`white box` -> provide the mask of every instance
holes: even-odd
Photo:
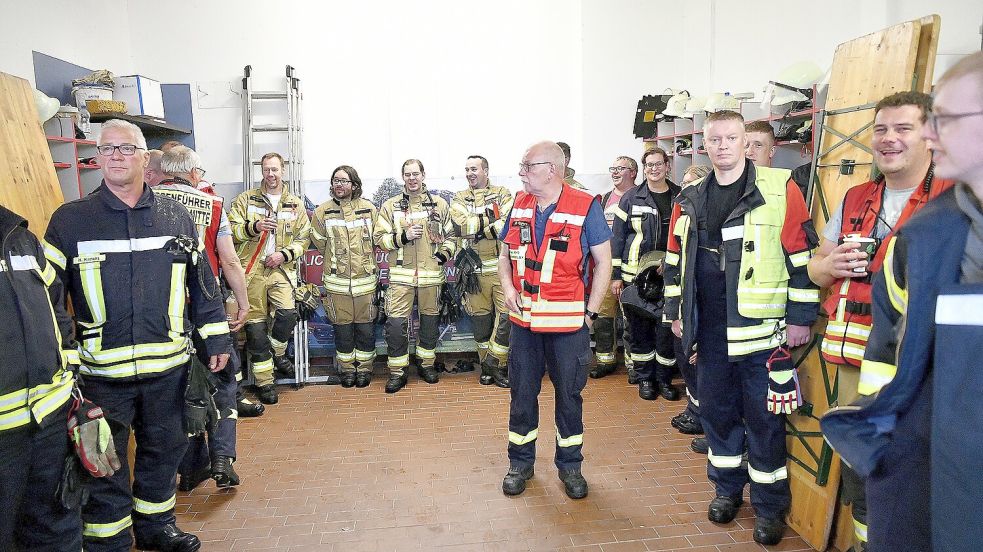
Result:
[[[116,77],[113,99],[125,102],[128,115],[143,115],[165,119],[161,89],[159,81],[138,75]]]

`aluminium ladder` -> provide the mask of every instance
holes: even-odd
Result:
[[[246,65],[242,79],[243,99],[242,123],[243,141],[243,189],[248,190],[256,185],[254,167],[262,165],[257,155],[254,140],[256,133],[274,133],[285,134],[286,139],[285,174],[284,183],[288,191],[301,198],[302,208],[306,209],[306,198],[303,181],[303,151],[302,94],[295,68],[289,65],[285,66],[285,85],[283,91],[254,91],[252,83],[252,66]],[[295,379],[279,379],[276,383],[293,383],[299,385],[327,380],[325,376],[310,377],[308,351],[308,322],[300,319],[294,331],[294,362],[296,373]],[[286,113],[286,122],[274,124],[256,124],[254,120],[254,102],[282,102]],[[303,272],[304,258],[302,254],[298,264],[298,273],[293,276],[299,282]]]

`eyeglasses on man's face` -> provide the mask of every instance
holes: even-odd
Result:
[[[960,113],[950,114],[946,114],[931,112],[927,114],[927,123],[933,133],[938,134],[940,127],[940,121],[943,121],[951,119],[959,119],[967,117],[978,116],[983,115],[983,111],[979,111],[975,112]]]
[[[193,171],[199,179],[203,179],[207,171],[205,169],[198,167],[196,167]]]
[[[334,185],[348,185],[352,184],[352,180],[339,178],[331,179],[331,183]]]
[[[660,161],[661,162],[648,162],[644,164],[644,168],[647,170],[652,170],[661,168],[665,166],[665,163]]]
[[[620,166],[613,166],[608,168],[609,172],[612,174],[619,174],[623,172],[631,170],[630,167]]]
[[[531,163],[519,162],[520,171],[525,172],[529,172],[532,167],[539,165],[544,165],[548,164],[552,165],[552,162],[533,162]]]
[[[100,145],[96,147],[98,153],[103,156],[111,156],[114,152],[117,148],[123,156],[133,156],[138,149],[146,149],[132,144],[128,144],[112,145],[106,144],[104,145]]]

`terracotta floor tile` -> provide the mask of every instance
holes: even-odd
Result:
[[[509,391],[477,385],[476,374],[442,375],[439,385],[427,385],[412,376],[406,389],[392,396],[381,392],[386,380],[379,372],[367,389],[347,389],[335,386],[281,387],[280,403],[269,407],[264,417],[239,420],[237,471],[243,483],[234,489],[218,490],[211,481],[177,499],[178,522],[182,528],[196,531],[203,540],[203,551],[276,551],[377,552],[426,551],[459,552],[690,550],[694,552],[765,550],[750,540],[754,512],[745,504],[735,522],[722,527],[706,521],[706,505],[714,493],[706,478],[706,458],[689,452],[689,438],[670,429],[669,419],[684,408],[684,402],[641,401],[622,373],[590,382],[584,393],[585,447],[584,474],[591,486],[588,498],[578,501],[567,499],[553,463],[554,440],[542,438],[537,451],[536,474],[521,497],[506,497],[501,492],[501,481],[508,468],[506,449]],[[547,378],[540,399],[540,429],[544,435],[553,436],[553,389]],[[790,529],[782,543],[771,549],[789,552],[809,549]]]

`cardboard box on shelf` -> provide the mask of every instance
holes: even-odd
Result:
[[[140,75],[116,77],[113,99],[125,102],[127,107],[127,115],[143,115],[158,118],[164,121],[165,117],[160,82]]]

